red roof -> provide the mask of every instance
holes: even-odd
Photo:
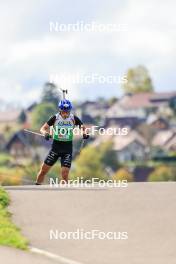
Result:
[[[151,107],[156,105],[151,101],[154,100],[164,100],[162,99],[168,100],[174,96],[176,96],[176,92],[171,92],[169,93],[140,93],[136,94],[126,95],[120,100],[120,104],[125,108],[146,108]]]
[[[12,122],[17,121],[18,117],[19,117],[20,111],[18,110],[14,110],[10,111],[4,111],[0,112],[0,122]]]

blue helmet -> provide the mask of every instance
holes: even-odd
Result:
[[[71,111],[72,107],[72,105],[70,101],[65,99],[63,100],[62,100],[58,103],[58,107],[60,111],[64,111],[68,112]]]

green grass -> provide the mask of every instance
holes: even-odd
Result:
[[[11,163],[12,159],[11,156],[5,153],[0,152],[0,166],[7,166]]]
[[[28,247],[28,243],[27,239],[22,236],[20,232],[20,229],[13,224],[11,220],[11,214],[8,212],[7,207],[9,205],[10,201],[8,195],[4,189],[0,188],[0,245],[10,246],[21,249],[26,250]]]

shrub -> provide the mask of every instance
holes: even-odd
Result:
[[[148,180],[149,181],[170,181],[175,180],[175,178],[172,168],[165,165],[162,165],[158,167],[149,175]]]
[[[114,179],[112,180],[118,181],[127,180],[129,182],[133,181],[133,177],[132,173],[130,173],[127,169],[123,168],[120,169],[114,174],[112,178]]]

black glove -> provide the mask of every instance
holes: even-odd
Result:
[[[88,139],[89,137],[89,135],[87,134],[83,134],[83,139]]]
[[[48,141],[51,137],[49,133],[45,133],[44,137],[46,141],[47,140]]]

